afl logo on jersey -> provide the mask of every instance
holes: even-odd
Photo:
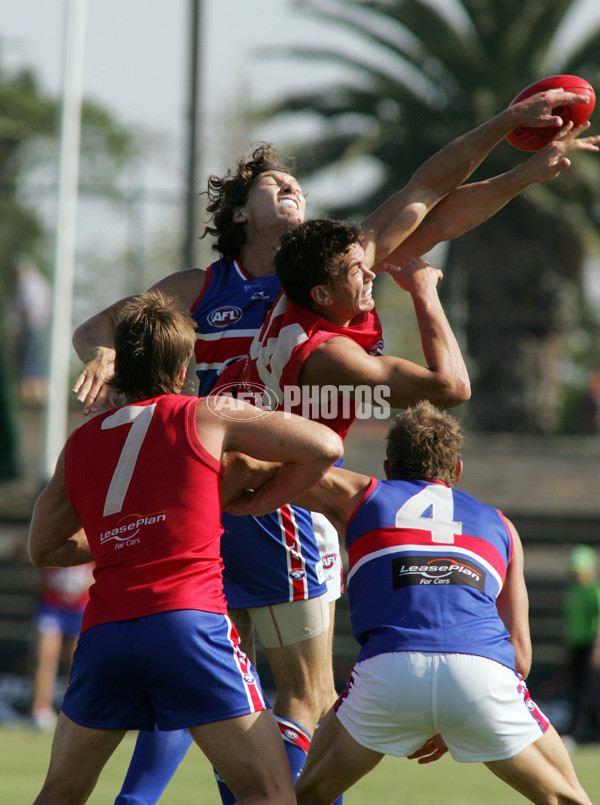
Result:
[[[297,581],[302,579],[306,576],[306,572],[304,570],[298,569],[290,572],[290,576],[293,580]]]
[[[243,675],[244,680],[246,684],[251,685],[255,683],[255,677],[251,674],[247,672]]]
[[[227,305],[215,309],[208,314],[207,319],[210,324],[215,327],[226,327],[238,321],[242,316],[242,310],[236,306]]]
[[[337,561],[337,554],[333,553],[329,553],[331,554],[324,555],[322,558],[323,567],[326,569],[329,569],[335,565]]]

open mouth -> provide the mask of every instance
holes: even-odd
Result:
[[[280,204],[281,206],[288,207],[292,207],[298,211],[299,207],[298,203],[295,199],[288,197],[281,199]]]

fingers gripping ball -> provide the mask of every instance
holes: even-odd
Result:
[[[595,107],[595,93],[592,87],[585,79],[572,75],[555,75],[535,82],[524,89],[514,98],[510,105],[514,104],[527,98],[536,93],[551,89],[561,88],[567,91],[589,94],[588,103],[578,102],[569,105],[565,104],[553,108],[552,113],[561,117],[564,124],[572,120],[574,128],[587,121]],[[559,130],[557,126],[536,127],[518,126],[506,138],[509,143],[516,148],[525,151],[538,151],[551,141]]]

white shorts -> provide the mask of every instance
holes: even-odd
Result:
[[[336,530],[325,516],[319,513],[312,512],[313,528],[324,574],[324,580],[327,585],[328,600],[330,603],[340,598],[342,594],[342,586],[343,576],[342,559],[339,544],[339,537]]]
[[[336,704],[336,714],[342,725],[359,744],[379,753],[402,757],[412,753],[434,734],[441,733],[454,760],[461,762],[487,762],[512,757],[540,738],[549,726],[548,720],[531,699],[521,675],[494,661],[474,655],[407,652],[382,654],[358,663],[353,670],[348,686]]]

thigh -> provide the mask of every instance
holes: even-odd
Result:
[[[561,802],[578,803],[582,805],[591,805],[591,801],[579,782],[567,751],[560,737],[551,725],[543,736],[513,757],[502,760],[489,762],[485,764],[494,774],[533,802]]]
[[[41,631],[38,636],[37,653],[38,666],[54,667],[58,665],[63,641],[61,633],[57,631]]]
[[[262,646],[266,649],[285,647],[308,640],[327,632],[329,628],[330,618],[327,594],[316,597],[299,601],[282,603],[269,606],[249,608],[248,612],[254,625]]]
[[[264,711],[232,719],[193,727],[189,730],[196,742],[212,764],[219,772],[238,800],[261,796],[267,801],[285,804],[294,802],[291,772],[280,733],[271,711]]]
[[[323,719],[314,735],[303,770],[295,785],[298,804],[319,802],[328,803],[332,802],[378,764],[383,755],[363,746],[354,739],[343,726],[332,708]]]
[[[77,724],[61,712],[57,724],[52,744],[49,768],[42,792],[47,801],[81,803],[85,802],[96,784],[100,772],[124,736],[125,731],[100,730],[87,728]]]

